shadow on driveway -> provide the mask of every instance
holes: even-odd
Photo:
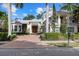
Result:
[[[39,42],[35,42],[25,41],[11,41],[11,42],[1,45],[0,48],[49,48],[51,46],[47,45],[41,45],[43,44]]]

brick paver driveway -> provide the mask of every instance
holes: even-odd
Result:
[[[0,48],[41,48],[50,47],[48,45],[41,43],[39,36],[40,35],[18,35],[20,36],[16,36],[18,37],[14,40],[6,44],[0,46]]]

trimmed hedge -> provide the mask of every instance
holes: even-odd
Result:
[[[42,40],[66,40],[68,36],[66,35],[68,34],[56,33],[43,33],[45,34],[41,34],[40,36]]]
[[[45,33],[46,39],[53,40],[51,39],[55,40],[59,39],[59,35],[61,34],[58,33]]]

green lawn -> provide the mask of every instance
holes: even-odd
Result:
[[[41,40],[46,40],[48,41],[53,40],[51,41],[58,40],[67,40],[68,38],[68,34],[58,33],[54,33],[50,32],[52,33],[44,33],[40,35]],[[70,35],[70,39],[74,40],[78,40],[79,38],[79,33],[75,33]]]
[[[68,43],[64,43],[62,42],[60,43],[47,43],[47,44],[59,47],[68,47]],[[70,47],[79,47],[79,43],[75,42],[71,42],[70,45]]]

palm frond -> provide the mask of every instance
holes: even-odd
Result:
[[[70,4],[66,4],[61,7],[61,11],[62,10],[72,11],[77,8],[74,4],[68,3]]]
[[[15,4],[17,8],[23,8],[23,3],[17,3]]]

